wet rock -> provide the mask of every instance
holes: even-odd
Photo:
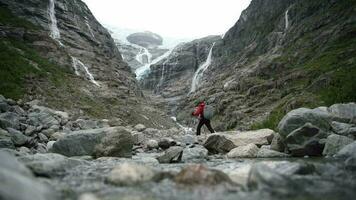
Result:
[[[20,116],[18,114],[10,112],[0,113],[0,128],[4,129],[11,128],[16,129],[20,129]]]
[[[215,185],[223,183],[230,183],[232,182],[229,177],[228,175],[221,171],[207,168],[201,164],[197,164],[195,165],[191,165],[184,168],[178,173],[174,179],[175,182],[186,185]]]
[[[327,134],[323,131],[317,127],[309,123],[306,123],[306,124],[299,128],[295,130],[287,136],[284,142],[285,142],[288,149],[294,157],[295,156],[303,156],[307,155],[310,156],[321,156],[323,151],[324,145],[321,140],[327,137]]]
[[[179,141],[183,143],[184,144],[188,145],[198,143],[198,140],[196,136],[191,134],[186,134],[179,138]]]
[[[287,195],[286,194],[292,195],[291,191],[287,189],[289,188],[294,188],[294,192],[298,193],[298,185],[294,183],[294,181],[287,176],[279,173],[266,165],[262,163],[257,163],[252,166],[250,171],[247,185],[250,190],[264,190],[273,191],[276,193]]]
[[[164,150],[168,149],[169,147],[174,146],[177,144],[172,138],[163,138],[158,142],[158,146]]]
[[[82,156],[86,155],[109,156],[119,156],[130,157],[132,149],[133,142],[132,137],[129,131],[122,127],[109,127],[111,128],[106,128],[86,130],[76,131],[66,135],[62,138],[55,142],[52,149],[52,152],[62,154],[68,156]]]
[[[221,133],[211,134],[204,143],[204,147],[208,149],[210,153],[225,153],[231,151],[233,148],[250,144],[254,144],[259,146],[266,145],[270,144],[273,138],[274,131],[269,129],[261,129],[261,130],[241,132],[225,132]]]
[[[157,141],[152,139],[150,141],[149,139],[146,143],[146,145],[147,149],[151,150],[154,149],[158,149],[159,146]]]
[[[142,124],[137,124],[134,128],[136,131],[141,132],[145,130],[147,128]]]
[[[235,148],[230,151],[227,155],[228,158],[252,158],[256,157],[257,153],[258,153],[259,149],[255,144],[249,144],[245,146],[240,146]]]
[[[55,142],[56,141],[49,141],[46,146],[47,151],[50,152],[52,151],[53,145]]]
[[[176,163],[181,162],[182,159],[183,149],[182,147],[174,146],[166,150],[163,155],[160,156],[156,159],[160,162],[158,163]]]
[[[349,144],[353,142],[353,140],[345,136],[338,135],[334,134],[331,134],[333,135],[328,136],[325,145],[325,147],[322,154],[325,156],[332,156],[335,154],[344,147]]]
[[[271,145],[270,149],[276,151],[280,152],[284,152],[286,147],[285,146],[284,140],[283,139],[280,135],[279,133],[275,133],[273,139],[271,143]]]
[[[268,149],[263,149],[261,148],[258,152],[256,156],[258,158],[266,158],[281,157],[289,157],[289,155],[287,154],[272,150]]]
[[[150,168],[146,166],[134,163],[123,163],[112,170],[108,177],[108,181],[113,184],[123,186],[128,186],[140,184],[146,182],[151,181],[155,174],[153,170]]]
[[[348,136],[356,136],[356,125],[352,124],[343,123],[334,121],[331,124],[331,126],[334,132],[339,135]]]
[[[202,146],[200,145],[191,145],[191,146],[184,148],[183,153],[182,160],[183,162],[194,161],[200,161],[206,159],[207,159],[208,155],[208,150]]]
[[[38,176],[52,177],[55,176],[60,175],[67,170],[83,163],[83,161],[81,161],[74,159],[68,158],[64,156],[59,154],[49,153],[44,154],[40,153],[36,153],[38,154],[23,156],[18,159],[23,163],[30,169],[32,170],[32,172]]]
[[[55,200],[60,199],[56,192],[49,186],[39,182],[33,177],[31,172],[22,164],[17,161],[13,156],[5,155],[1,152],[0,155],[2,162],[0,162],[0,175],[1,179],[0,190],[0,195],[1,199],[14,200],[25,200],[29,199],[44,200]]]
[[[100,143],[96,146],[95,151],[95,156],[98,157],[108,156],[115,157],[125,157],[130,158],[132,155],[133,139],[130,131],[122,127],[117,127],[115,131],[116,132],[108,132],[106,136],[102,138]]]
[[[16,130],[11,128],[9,128],[7,129],[11,137],[11,139],[15,145],[16,146],[20,146],[24,145],[28,142],[29,138],[29,137],[26,136],[19,131]]]

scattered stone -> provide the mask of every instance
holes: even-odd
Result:
[[[166,150],[163,155],[160,156],[156,159],[160,162],[158,163],[176,163],[181,162],[182,159],[183,149],[182,147],[174,146]]]
[[[349,144],[353,142],[353,140],[345,136],[338,135],[334,134],[328,136],[326,142],[325,147],[322,154],[325,156],[332,156],[336,154],[338,152],[344,147]]]
[[[152,169],[146,166],[137,164],[135,163],[128,163],[126,162],[114,168],[111,172],[108,177],[108,181],[116,185],[125,186],[131,186],[139,184],[146,182],[151,181],[155,174]]]
[[[175,182],[186,185],[215,185],[223,183],[232,183],[228,175],[221,171],[207,168],[201,164],[197,164],[195,165],[191,165],[184,168],[178,173],[174,179]]]
[[[151,150],[154,149],[158,149],[159,146],[157,141],[152,139],[150,141],[149,139],[146,143],[146,145],[147,149]]]
[[[183,162],[192,161],[198,160],[198,161],[207,159],[208,155],[208,151],[205,147],[198,145],[192,145],[192,146],[185,148],[184,147],[182,159]]]
[[[16,129],[20,129],[20,122],[19,120],[20,116],[18,114],[10,112],[0,113],[0,128],[4,129],[11,128]]]
[[[137,124],[134,128],[135,130],[139,132],[143,132],[146,128],[143,124]]]
[[[36,153],[47,153],[47,146],[46,145],[42,143],[38,143],[38,145],[36,147]]]
[[[50,136],[50,139],[54,140],[58,140],[64,138],[67,134],[63,132],[57,132],[53,134]]]
[[[25,135],[28,136],[32,136],[36,131],[36,127],[34,126],[30,126],[32,125],[28,126],[27,127],[25,131]]]
[[[31,150],[28,148],[23,146],[18,149],[18,150],[21,154],[26,155],[31,153]]]
[[[283,157],[289,157],[289,155],[287,154],[272,150],[264,148],[261,148],[258,152],[256,156],[258,158],[266,158]]]
[[[257,153],[258,153],[259,149],[255,144],[249,144],[245,146],[240,146],[235,148],[230,151],[227,155],[228,158],[252,158],[256,157]]]
[[[306,124],[299,128],[295,130],[286,137],[285,142],[288,149],[291,152],[292,156],[306,156],[304,155],[313,156],[321,156],[324,148],[324,144],[323,144],[321,139],[327,138],[327,134],[323,131],[317,127],[309,123],[306,123]]]
[[[42,133],[40,133],[39,132],[38,137],[40,141],[40,142],[47,143],[49,139],[48,138],[47,136]]]
[[[273,139],[271,143],[271,145],[270,149],[276,151],[280,152],[284,152],[286,147],[285,148],[285,144],[282,137],[281,137],[279,133],[275,133]]]

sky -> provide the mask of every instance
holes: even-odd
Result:
[[[88,6],[99,22],[103,24],[128,29],[132,29],[146,31],[151,31],[164,36],[182,38],[186,37],[195,38],[211,35],[219,35],[223,34],[237,22],[241,13],[249,4],[251,0],[83,0]]]

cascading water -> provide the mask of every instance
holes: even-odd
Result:
[[[289,12],[289,8],[285,13],[285,29],[286,31],[289,27],[289,18],[288,14]]]
[[[195,73],[192,81],[190,93],[195,92],[198,87],[201,80],[206,69],[210,66],[212,59],[212,51],[215,44],[215,42],[214,42],[210,49],[209,53],[205,62],[199,66]]]
[[[86,25],[92,37],[95,39],[95,36],[93,31],[87,19],[86,20]]]
[[[50,17],[51,24],[50,25],[50,37],[57,41],[62,47],[63,45],[59,40],[60,38],[60,32],[57,25],[57,20],[55,14],[55,0],[50,0],[49,3],[48,13]]]
[[[75,70],[75,74],[79,76],[80,75],[79,71],[79,67],[81,67],[84,71],[86,75],[92,83],[99,87],[100,86],[98,82],[96,82],[93,76],[90,72],[88,68],[77,58],[76,57],[72,57],[72,61],[73,67]]]
[[[152,61],[149,59],[150,62],[139,68],[135,70],[136,75],[138,80],[142,79],[143,75],[147,74],[149,72],[150,68],[150,66],[156,64],[167,57],[171,54],[172,50],[167,51],[165,54],[164,54],[158,57]]]

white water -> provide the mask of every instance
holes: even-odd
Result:
[[[89,24],[88,20],[86,20],[86,24],[91,35],[95,40],[95,36],[93,31],[90,25]]]
[[[57,20],[55,14],[55,4],[54,0],[50,0],[49,3],[48,13],[50,17],[51,24],[50,25],[50,37],[57,41],[61,46],[65,46],[61,43],[60,38],[60,32],[57,25]]]
[[[167,57],[171,54],[172,50],[167,51],[165,54],[164,54],[158,57],[149,63],[135,70],[136,75],[138,80],[142,79],[142,78],[145,74],[149,73],[150,69],[150,66],[156,64]]]
[[[286,31],[289,27],[289,18],[288,14],[289,12],[289,8],[285,13],[285,29]]]
[[[138,62],[139,62],[144,65],[147,64],[151,63],[152,58],[152,54],[149,52],[147,48],[141,47],[139,45],[140,49],[139,55],[138,53],[135,58]],[[147,59],[147,61],[145,60],[144,59],[145,56]]]
[[[210,66],[212,59],[212,51],[215,44],[215,41],[210,49],[208,56],[205,62],[200,65],[198,69],[197,69],[195,73],[192,81],[190,93],[195,92],[198,87],[206,69]]]
[[[99,87],[100,86],[98,82],[96,82],[93,76],[90,72],[88,68],[78,59],[76,57],[72,57],[73,67],[75,70],[75,74],[79,76],[80,75],[79,70],[80,67],[84,70],[87,76],[92,83]]]
[[[184,129],[182,130],[186,133],[192,132],[194,130],[192,128],[186,127],[185,127],[179,123],[178,122],[176,118],[177,117],[172,116],[171,119],[175,122],[176,122],[177,125],[182,129]]]

